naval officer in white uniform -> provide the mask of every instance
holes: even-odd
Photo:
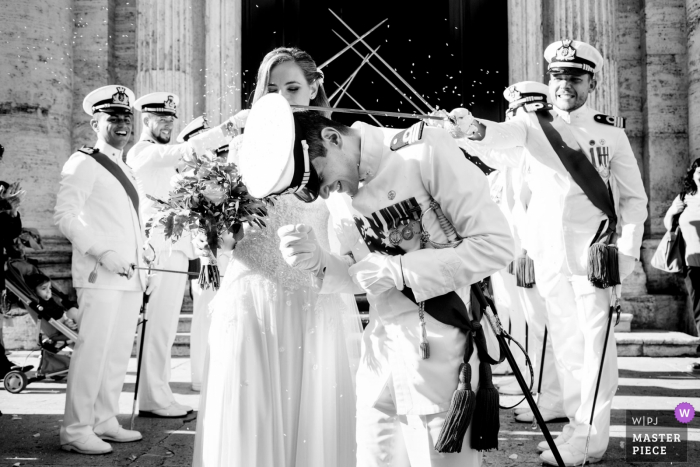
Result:
[[[540,229],[536,217],[528,214],[533,195],[531,185],[536,184],[534,206],[542,205],[537,198],[553,196],[557,196],[556,191],[547,192],[548,180],[539,180],[532,175],[530,167],[532,156],[526,156],[527,150],[523,147],[519,147],[500,150],[483,148],[467,138],[457,138],[457,143],[470,153],[476,155],[488,166],[506,171],[509,176],[507,180],[511,187],[508,202],[512,212],[511,218],[514,238],[519,256],[531,249],[529,244],[537,241]],[[545,422],[566,418],[563,409],[563,396],[555,365],[551,335],[547,336],[543,367],[542,365],[542,347],[547,321],[546,304],[538,289],[536,281],[529,287],[514,287],[520,299],[527,323],[529,340],[528,353],[533,364],[535,379],[534,389],[539,392],[538,406]],[[523,81],[510,86],[502,93],[509,103],[507,120],[518,114],[541,108],[552,109],[549,100],[549,89],[546,84],[532,81]],[[528,405],[523,404],[515,410],[517,422],[532,423],[534,416]],[[470,114],[465,109],[459,108],[451,112],[463,131],[467,132],[463,118]]]
[[[227,144],[243,125],[239,114],[215,128],[189,135],[188,141],[173,145],[169,144],[174,121],[177,116],[178,96],[168,92],[155,92],[138,98],[134,105],[140,111],[143,128],[140,140],[127,154],[127,163],[139,177],[145,194],[162,201],[167,201],[173,176],[182,157],[195,152],[201,155],[206,151]],[[149,302],[149,323],[146,335],[139,392],[139,416],[162,418],[185,417],[193,408],[177,402],[169,385],[171,348],[174,342],[187,280],[186,274],[163,273],[161,285]],[[191,241],[190,235],[186,233],[175,243],[165,239],[163,227],[155,217],[157,211],[156,202],[147,197],[143,203],[142,212],[150,227],[148,241],[156,252],[158,268],[184,272],[188,271],[188,260],[196,258]]]
[[[63,167],[54,218],[59,229],[72,243],[72,276],[79,303],[78,323],[80,331],[70,364],[64,417],[60,429],[60,440],[62,449],[83,454],[103,454],[113,451],[108,442],[127,442],[141,440],[141,433],[121,428],[116,418],[119,411],[119,398],[132,349],[139,310],[144,292],[149,293],[156,284],[156,276],[147,277],[145,271],[132,269],[132,265],[143,267],[144,222],[139,213],[140,196],[136,180],[131,170],[122,160],[122,149],[127,143],[131,134],[133,92],[126,87],[111,85],[92,92],[84,99],[83,108],[92,118],[90,123],[98,138],[93,148],[85,147],[71,156]]]
[[[512,258],[512,240],[506,220],[490,199],[487,184],[480,170],[466,160],[449,134],[441,129],[415,127],[404,132],[357,123],[350,128],[311,112],[294,113],[294,126],[275,115],[291,119],[291,112],[285,100],[272,93],[258,101],[251,112],[240,155],[242,174],[251,194],[260,197],[274,192],[307,190],[314,177],[309,161],[318,175],[321,196],[326,199],[332,191],[349,193],[358,217],[349,221],[360,223],[365,242],[375,251],[349,269],[347,259],[322,250],[308,226],[285,226],[280,229],[282,255],[292,267],[310,271],[323,281],[321,293],[358,291],[352,279],[367,293],[370,304],[370,322],[364,333],[360,366],[357,377],[357,465],[365,467],[396,465],[480,467],[482,454],[470,447],[471,426],[461,443],[461,452],[442,453],[435,450],[458,379],[468,340],[460,329],[436,320],[400,291],[409,286],[419,302],[454,292],[467,305],[471,285],[505,266]],[[434,199],[465,241],[455,248],[421,250],[420,217],[425,212],[424,225],[433,241],[446,243],[449,238],[442,229],[434,212],[428,212]],[[475,391],[479,384],[478,357],[475,351],[468,360],[472,369],[471,384]],[[257,114],[269,105],[270,121],[258,121]],[[422,342],[422,321],[425,325],[427,342]],[[429,344],[429,357],[422,352],[423,343]],[[276,128],[280,134],[270,135],[270,128]]]
[[[539,227],[538,234],[527,251],[535,262],[537,285],[547,302],[548,316],[559,378],[563,386],[565,412],[570,421],[556,440],[566,465],[580,465],[584,458],[595,389],[607,327],[609,306],[620,288],[597,288],[587,279],[588,248],[610,229],[612,217],[607,216],[589,198],[580,184],[591,185],[590,179],[576,182],[547,136],[540,121],[549,118],[534,112],[526,112],[505,123],[474,120],[469,137],[485,147],[500,149],[519,146],[525,147],[531,156],[531,172],[538,182],[531,184],[533,195],[528,211]],[[618,250],[620,280],[630,274],[640,253],[644,222],[647,216],[647,199],[638,165],[623,129],[623,119],[598,113],[587,105],[588,96],[596,87],[595,74],[602,68],[603,58],[595,48],[584,42],[567,40],[554,42],[544,52],[549,65],[549,90],[554,110],[553,120],[545,127],[555,130],[561,139],[572,141],[568,147],[592,165],[611,193],[617,224],[614,238]],[[618,382],[615,339],[612,330],[608,340],[600,388],[596,401],[587,462],[600,462],[608,446],[611,404]],[[546,464],[556,465],[552,452],[541,442],[542,459]],[[556,190],[559,196],[536,196],[539,188],[549,191]],[[556,145],[562,153],[563,144]]]
[[[142,370],[139,389],[139,417],[183,417],[193,409],[177,402],[169,385],[171,364],[171,350],[177,331],[177,327],[188,277],[184,274],[164,273],[159,288],[149,300],[149,321],[146,334],[142,359]],[[141,111],[142,132],[139,140],[128,152],[126,161],[140,179],[144,193],[160,200],[167,201],[172,179],[176,174],[176,168],[182,157],[191,153],[192,149],[189,144],[169,145],[179,102],[178,95],[166,92],[156,92],[141,97],[134,104],[135,109]],[[146,197],[143,201],[142,212],[149,228],[148,242],[155,251],[159,268],[184,272],[188,271],[188,261],[195,258],[189,234],[185,233],[175,244],[165,239],[163,226],[152,219],[157,211],[156,202]]]

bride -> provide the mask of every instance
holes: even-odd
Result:
[[[249,228],[234,250],[221,287],[210,307],[212,319],[197,425],[193,465],[197,467],[242,466],[271,467],[355,466],[355,398],[354,375],[359,357],[361,326],[353,295],[319,295],[310,274],[291,269],[283,260],[278,249],[277,229],[284,225],[304,223],[313,227],[319,238],[328,240],[329,211],[321,200],[308,204],[283,195],[270,210],[265,229]],[[253,103],[267,93],[278,92],[292,104],[329,106],[322,82],[323,75],[307,53],[295,48],[277,48],[265,56],[259,68]]]

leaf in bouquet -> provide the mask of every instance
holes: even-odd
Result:
[[[231,228],[230,230],[233,235],[235,241],[237,242],[242,240],[244,236],[244,230],[241,223],[234,223]]]
[[[171,238],[175,239],[179,239],[185,231],[188,219],[188,215],[174,215],[173,217]]]
[[[174,223],[174,219],[176,215],[173,211],[168,216],[162,219],[161,222],[164,227],[164,234],[167,239],[172,238],[173,234]]]

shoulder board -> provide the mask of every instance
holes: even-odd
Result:
[[[422,139],[425,122],[421,120],[420,122],[403,131],[398,133],[392,140],[390,148],[393,152],[404,147],[417,142]]]
[[[84,146],[78,150],[80,151],[78,152],[82,152],[86,154],[91,155],[96,153],[100,151],[99,150],[91,147]]]
[[[541,110],[550,110],[553,108],[551,104],[547,103],[539,102],[536,102],[532,103],[528,103],[523,105],[522,107],[528,112],[535,112]]]
[[[603,114],[594,114],[594,120],[599,123],[608,125],[624,129],[626,126],[626,119],[622,117],[611,116]]]

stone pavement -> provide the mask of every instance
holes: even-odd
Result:
[[[4,414],[0,419],[0,466],[141,466],[164,466],[173,467],[190,466],[196,425],[196,412],[184,419],[162,420],[136,418],[136,428],[142,431],[144,438],[143,442],[124,444],[113,443],[114,452],[105,456],[83,456],[59,450],[58,426],[62,417],[65,389],[65,383],[32,383],[22,394],[12,395],[0,388],[0,409]],[[625,410],[654,409],[668,426],[673,426],[673,410],[679,402],[689,402],[700,411],[700,378],[684,371],[691,358],[619,358],[620,386],[613,404],[612,431],[610,447],[601,465],[618,467],[631,465],[648,466],[669,464],[630,464],[625,461]],[[541,465],[535,450],[536,443],[544,439],[540,432],[531,429],[529,425],[515,423],[509,411],[501,411],[500,449],[484,456],[484,466]],[[189,358],[173,359],[172,375],[174,392],[179,401],[197,408],[200,395],[189,388]],[[132,358],[120,403],[122,425],[128,426],[132,406],[135,377],[136,360]],[[700,466],[700,413],[689,425],[688,466]],[[29,352],[16,352],[9,358],[21,364]],[[562,424],[549,424],[550,429],[555,437],[562,428]],[[507,404],[511,400],[503,398],[502,403]]]

